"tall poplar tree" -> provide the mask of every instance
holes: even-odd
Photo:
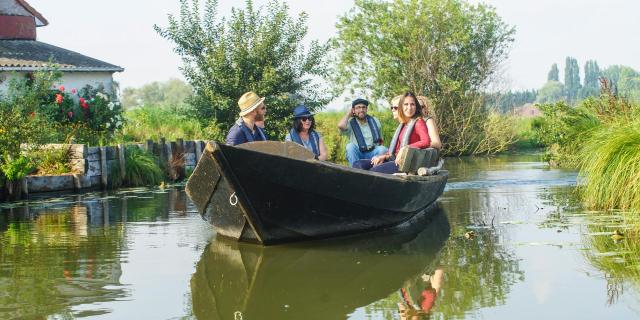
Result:
[[[575,102],[577,100],[580,89],[581,88],[578,63],[576,59],[572,57],[567,57],[565,64],[564,86],[565,86],[567,100],[571,102]]]
[[[548,74],[547,80],[550,81],[559,81],[559,71],[558,67],[556,63],[554,63],[551,68],[551,69]]]

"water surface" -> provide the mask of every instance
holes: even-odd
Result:
[[[640,318],[640,289],[639,246],[632,239],[612,239],[613,230],[624,230],[631,221],[620,214],[584,212],[571,197],[576,181],[575,172],[550,168],[535,155],[509,155],[500,157],[448,159],[446,165],[451,177],[437,210],[416,218],[409,227],[355,237],[266,248],[218,239],[209,226],[199,217],[181,187],[163,189],[143,188],[31,199],[22,203],[0,203],[0,319],[44,318],[165,319],[187,318],[200,319],[517,319],[633,319]]]

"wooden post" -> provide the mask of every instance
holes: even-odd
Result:
[[[199,161],[202,154],[201,143],[201,141],[200,140],[196,140],[194,141],[195,145],[195,160],[196,166]]]
[[[172,152],[171,144],[167,143],[163,146],[165,146],[166,154],[166,159],[168,174],[170,178],[175,180],[177,178],[175,170],[172,163],[173,159]]]
[[[159,146],[160,150],[159,151],[159,157],[164,160],[165,158],[166,160],[166,139],[163,137],[160,138]]]
[[[120,169],[120,176],[122,180],[123,181],[124,181],[126,173],[125,169],[125,155],[126,149],[124,144],[118,144],[117,148],[118,154],[118,158]]]
[[[80,191],[82,188],[82,176],[79,174],[73,174],[74,190],[75,191]]]
[[[100,152],[101,176],[102,187],[107,189],[108,185],[108,178],[109,170],[107,166],[107,154],[106,147],[101,147],[99,148]]]
[[[28,177],[25,177],[21,179],[22,196],[24,197],[29,195],[28,188]]]
[[[146,140],[146,149],[145,151],[151,154],[155,153],[154,152],[154,144],[153,140]]]

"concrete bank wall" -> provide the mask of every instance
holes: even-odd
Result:
[[[127,145],[123,145],[100,147],[88,147],[83,144],[66,145],[62,144],[49,144],[44,148],[56,149],[69,148],[70,154],[70,161],[74,174],[69,174],[50,176],[29,176],[22,180],[21,187],[23,196],[35,193],[59,191],[77,191],[93,189],[105,189],[111,186],[110,178],[118,174],[124,178],[126,165],[125,154]],[[205,142],[201,140],[189,141],[178,140],[173,142],[167,142],[162,138],[158,143],[150,140],[143,144],[135,144],[134,146],[156,155],[161,162],[166,164],[167,174],[171,180],[181,179],[194,169],[204,149]]]

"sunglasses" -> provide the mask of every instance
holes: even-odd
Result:
[[[392,110],[396,110],[399,108],[397,106],[393,106],[389,108]]]
[[[300,117],[300,119],[302,122],[311,121],[314,119],[311,117]]]

